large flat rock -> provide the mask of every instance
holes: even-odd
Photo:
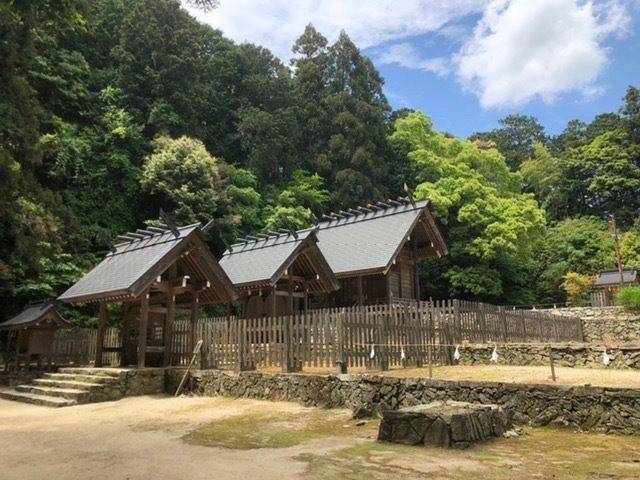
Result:
[[[498,405],[448,401],[437,401],[432,403],[386,411],[383,416],[379,431],[378,440],[413,445],[428,445],[446,448],[451,446],[465,448],[475,442],[484,441],[494,437],[498,437],[511,428],[512,424],[510,412],[504,410]]]

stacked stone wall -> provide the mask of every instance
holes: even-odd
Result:
[[[372,376],[328,376],[285,374],[270,374],[254,372],[231,373],[214,370],[192,371],[192,387],[194,393],[206,396],[222,396],[280,401],[295,401],[306,405],[327,408],[351,408],[356,416],[376,414],[386,410],[427,403],[438,400],[452,400],[488,404],[497,404],[513,410],[515,422],[539,426],[551,424],[565,425],[579,430],[626,434],[640,434],[640,389],[589,387],[577,387],[478,382],[456,382],[411,378],[406,379]],[[184,370],[180,369],[167,369],[167,392],[174,392]]]

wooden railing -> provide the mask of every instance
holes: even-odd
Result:
[[[329,368],[339,366],[342,371],[355,367],[386,368],[408,364],[423,365],[431,359],[434,363],[451,363],[454,347],[466,343],[491,343],[583,341],[581,319],[556,315],[548,311],[520,310],[474,302],[448,300],[444,301],[363,306],[312,310],[297,315],[244,319],[231,316],[201,319],[197,322],[195,338],[204,340],[199,362],[202,367],[243,369],[277,367],[290,371],[306,368]],[[44,364],[65,365],[88,365],[95,359],[96,331],[87,328],[56,331],[52,354],[41,360]],[[186,365],[191,357],[191,326],[187,320],[177,320],[174,326],[171,349],[171,365]],[[119,366],[121,341],[119,330],[112,328],[105,331],[104,365]]]
[[[295,371],[305,367],[332,367],[338,365],[345,371],[349,367],[385,368],[407,364],[422,365],[428,362],[450,363],[455,345],[469,343],[491,343],[583,341],[582,324],[579,318],[563,317],[540,311],[510,309],[481,303],[451,300],[409,304],[381,305],[313,310],[296,315],[247,319],[224,317],[204,319],[198,322],[196,338],[204,340],[200,363],[205,367],[247,369],[259,367],[280,367],[284,370]],[[189,357],[189,323],[177,321],[173,345],[173,365],[187,364]]]

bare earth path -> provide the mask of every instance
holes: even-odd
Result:
[[[497,440],[462,451],[383,444],[375,442],[378,420],[367,420],[363,425],[351,419],[348,411],[305,408],[292,403],[216,398],[175,398],[158,396],[128,398],[115,402],[51,409],[0,400],[0,480],[135,479],[250,479],[301,479],[322,480],[345,479],[465,479],[473,478],[510,479],[640,479],[640,438],[582,434],[552,429],[527,429],[521,437]]]

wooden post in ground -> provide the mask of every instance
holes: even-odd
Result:
[[[6,334],[5,352],[4,359],[4,371],[7,372],[9,371],[9,362],[11,350],[11,338],[13,337],[12,333],[14,332],[10,331],[7,331]]]
[[[149,295],[148,291],[142,292],[141,299],[139,325],[138,348],[138,356],[137,360],[138,368],[144,368],[146,360],[147,340],[147,330],[149,310]]]
[[[553,352],[551,345],[549,348],[549,354],[550,364],[552,379],[555,383],[556,379],[555,369]]]
[[[431,342],[428,342],[427,346],[428,360],[428,365],[429,379],[433,378],[432,363],[432,346]]]
[[[20,330],[17,330],[16,335],[15,357],[15,370],[16,374],[19,371],[20,367],[20,346],[23,334],[23,332],[20,328]]]
[[[346,314],[344,308],[337,316],[337,321],[336,330],[337,336],[336,340],[337,344],[337,351],[336,370],[337,374],[346,374],[348,370],[348,362],[345,356],[345,341],[344,318]]]
[[[94,364],[95,368],[99,368],[103,366],[103,358],[104,335],[106,326],[107,318],[107,305],[104,301],[99,304],[99,311],[98,328],[96,336],[96,354]]]
[[[131,334],[131,307],[128,303],[123,303],[123,321],[121,335],[121,341],[120,366],[125,367],[130,364],[129,351],[129,346]]]
[[[165,367],[171,365],[172,361],[172,354],[173,334],[175,318],[175,301],[174,284],[177,274],[177,264],[174,263],[169,269],[168,282],[169,286],[166,292],[166,311],[164,329],[164,341],[163,364]]]

